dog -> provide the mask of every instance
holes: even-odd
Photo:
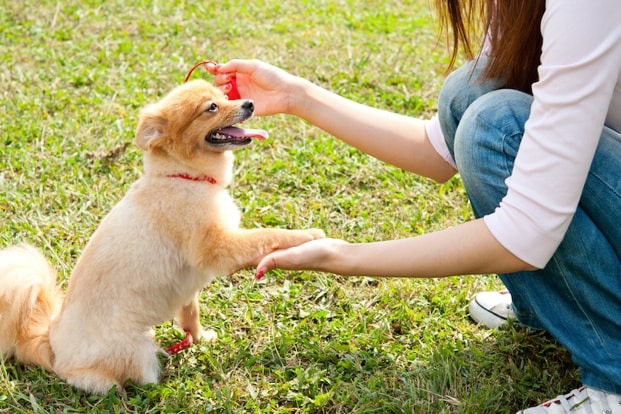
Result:
[[[0,251],[0,348],[3,358],[13,357],[21,363],[39,365],[55,373],[70,384],[89,393],[104,394],[116,385],[119,390],[129,381],[139,384],[157,383],[160,375],[159,353],[163,350],[154,342],[153,327],[174,317],[180,326],[198,340],[214,340],[215,332],[203,329],[199,319],[198,292],[218,275],[228,275],[255,264],[269,252],[298,245],[325,236],[322,230],[245,229],[239,228],[241,213],[226,188],[233,176],[233,151],[248,146],[254,138],[265,138],[265,131],[238,128],[233,126],[250,118],[255,110],[251,100],[228,100],[220,90],[204,80],[193,80],[174,89],[158,103],[148,105],[141,110],[134,142],[143,150],[144,175],[134,182],[125,196],[104,218],[85,247],[71,274],[64,297],[57,286],[55,273],[41,253],[30,245],[16,245]]]

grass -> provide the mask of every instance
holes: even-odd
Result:
[[[24,241],[40,247],[57,269],[64,287],[78,255],[104,214],[120,199],[129,185],[141,174],[141,157],[132,141],[139,107],[156,100],[181,81],[192,64],[204,59],[223,61],[238,57],[259,57],[358,101],[414,116],[426,117],[433,114],[447,60],[429,4],[422,0],[376,2],[345,0],[214,2],[30,0],[0,4],[0,189],[0,247]],[[25,367],[8,360],[0,364],[0,412],[22,413],[91,412],[181,413],[185,412],[264,413],[510,413],[576,387],[579,379],[567,353],[546,335],[513,326],[494,332],[476,327],[467,316],[467,302],[475,291],[501,287],[494,275],[428,280],[349,278],[310,272],[274,272],[256,283],[250,270],[218,279],[202,296],[203,323],[220,334],[216,344],[194,346],[165,361],[160,385],[134,386],[103,396],[88,396],[39,368]],[[244,210],[244,226],[321,227],[331,236],[354,241],[384,240],[428,232],[468,220],[471,212],[458,177],[441,186],[373,160],[296,118],[277,116],[250,121],[253,127],[269,129],[272,138],[237,154],[237,175],[231,191]],[[165,347],[181,335],[170,322],[156,328],[156,337]]]

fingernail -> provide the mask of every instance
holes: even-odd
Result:
[[[216,74],[221,65],[214,62],[207,62],[205,65],[205,69],[211,73],[214,74]]]
[[[262,269],[258,269],[255,276],[256,279],[259,280],[263,278],[266,272],[264,268],[260,268]]]

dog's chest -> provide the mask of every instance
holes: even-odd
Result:
[[[225,188],[217,185],[206,183],[187,182],[183,180],[170,180],[160,184],[154,180],[139,180],[132,187],[126,196],[127,201],[136,207],[138,214],[145,214],[153,226],[169,234],[181,234],[186,237],[195,232],[204,232],[213,226],[232,229],[239,227],[241,216],[240,210]]]
[[[198,269],[190,267],[183,268],[177,278],[182,282],[176,286],[180,291],[180,296],[184,302],[189,298],[191,298],[198,291],[210,284],[216,276],[215,272],[211,271],[211,269]]]

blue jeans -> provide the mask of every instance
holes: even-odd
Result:
[[[499,275],[512,295],[514,308],[519,321],[528,326],[546,330],[571,353],[574,363],[579,366],[584,385],[621,395],[621,134],[604,127],[577,211],[561,244],[544,269]],[[438,114],[445,139],[458,168],[476,217],[481,217],[493,212],[507,191],[505,179],[510,176],[533,99],[531,95],[514,90],[499,89],[499,82],[492,80],[479,81],[479,74],[486,61],[482,59],[479,63],[471,62],[457,70],[448,77],[441,91],[438,104]]]

